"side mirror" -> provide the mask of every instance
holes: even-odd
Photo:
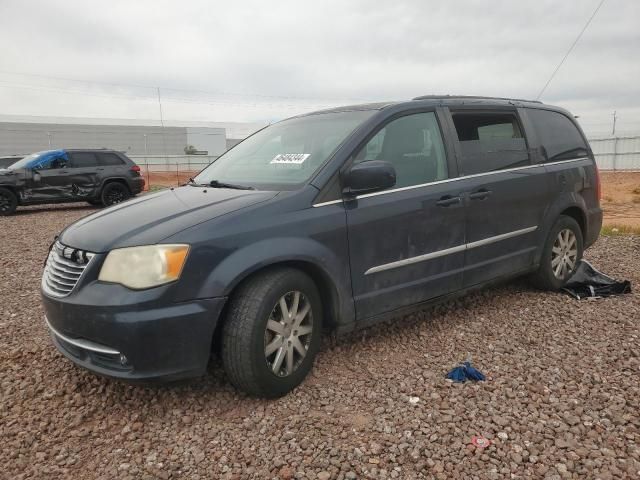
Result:
[[[396,185],[396,174],[394,166],[390,162],[378,160],[361,162],[355,165],[346,173],[343,183],[343,193],[349,195],[357,195],[382,190]]]

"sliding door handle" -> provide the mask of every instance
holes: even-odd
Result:
[[[469,199],[472,200],[482,200],[488,198],[492,193],[492,191],[484,189],[469,194]]]
[[[436,205],[442,207],[446,207],[457,204],[460,204],[462,200],[460,196],[453,196],[448,195],[441,197],[436,203]]]

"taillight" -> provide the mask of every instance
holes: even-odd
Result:
[[[141,170],[141,168],[137,165],[135,165],[131,167],[130,170],[136,172],[140,172]]]
[[[595,168],[596,186],[595,184],[596,196],[599,203],[601,199],[601,180],[599,170],[597,164],[594,163]]]

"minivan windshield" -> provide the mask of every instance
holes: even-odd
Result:
[[[359,110],[307,115],[286,120],[267,127],[248,138],[224,154],[194,178],[192,184],[220,186],[229,185],[244,187],[251,187],[263,190],[292,190],[309,180],[346,138],[352,132],[363,122],[374,114],[376,110]]]

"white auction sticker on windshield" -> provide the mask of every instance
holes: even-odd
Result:
[[[296,165],[301,164],[312,154],[278,154],[271,160],[270,164],[292,164]]]

